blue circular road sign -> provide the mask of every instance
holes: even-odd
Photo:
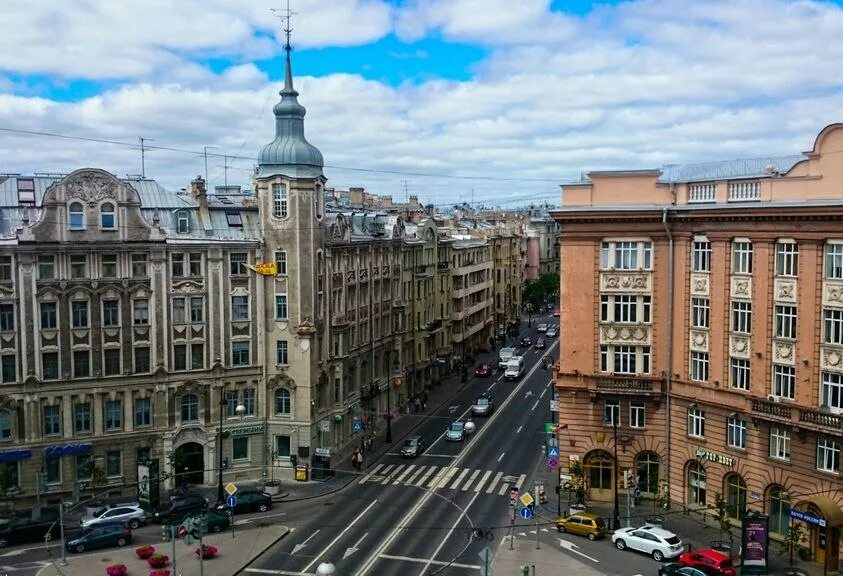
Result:
[[[227,505],[231,508],[235,507],[237,503],[237,500],[235,496],[229,496],[226,500]]]
[[[533,513],[531,509],[526,507],[522,507],[524,508],[521,508],[519,513],[522,518],[526,520],[529,520],[533,515]]]

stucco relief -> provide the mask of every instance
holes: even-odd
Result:
[[[291,390],[295,390],[297,386],[295,380],[283,373],[280,373],[272,377],[267,380],[267,386],[268,390],[273,391],[278,388],[285,388]]]
[[[735,335],[730,335],[730,352],[732,356],[743,358],[749,358],[750,354],[750,340],[748,337]]]
[[[651,292],[651,273],[630,274],[608,273],[602,273],[600,279],[601,291],[612,292]]]
[[[691,278],[691,291],[693,295],[707,296],[710,292],[709,278],[707,274],[692,273]]]
[[[698,351],[707,352],[709,347],[709,336],[707,332],[698,330],[692,330],[690,333],[690,346],[692,350]]]
[[[650,330],[649,326],[625,326],[605,325],[601,327],[601,343],[612,343],[616,342],[625,343],[648,343],[650,339]]]
[[[843,306],[843,282],[825,281],[823,284],[823,305],[830,306],[839,307]]]
[[[174,283],[171,292],[176,293],[191,294],[205,291],[203,286],[200,283],[192,281],[177,283],[179,284]]]
[[[843,372],[843,349],[835,348],[831,348],[827,346],[821,346],[821,369],[838,372]]]
[[[752,294],[752,279],[748,277],[733,277],[731,280],[731,296],[738,298],[751,298]]]
[[[795,279],[776,278],[774,284],[774,294],[776,300],[791,303],[796,303],[797,299],[797,283]]]
[[[14,297],[15,293],[14,289],[14,285],[10,286],[0,285],[0,298],[9,298]]]
[[[68,199],[78,199],[88,203],[89,207],[94,207],[101,201],[108,198],[116,198],[116,194],[117,184],[115,180],[103,174],[92,172],[82,172],[71,176],[66,182],[65,180],[66,195]]]
[[[794,365],[795,353],[795,344],[792,342],[775,340],[772,345],[773,347],[773,357],[775,362],[790,365]]]

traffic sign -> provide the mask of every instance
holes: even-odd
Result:
[[[510,506],[514,508],[515,507],[517,503],[518,493],[518,488],[514,486],[512,486],[511,485],[509,494],[510,498]]]
[[[636,486],[633,494],[635,498],[639,498],[641,495],[641,491],[640,487]]]
[[[547,465],[548,469],[553,470],[557,468],[558,466],[558,458],[548,458],[547,461]]]
[[[533,512],[531,508],[525,507],[521,508],[519,513],[522,519],[528,520],[533,517]]]
[[[228,507],[232,508],[232,509],[236,507],[237,503],[237,499],[235,496],[231,495],[226,500]]]
[[[551,445],[549,445],[547,449],[547,458],[553,458],[558,459],[559,454],[559,450],[557,446]]]
[[[558,424],[556,423],[545,423],[545,433],[549,435],[551,435],[555,434]]]
[[[228,496],[232,496],[237,492],[238,488],[233,482],[229,482],[225,487],[225,491],[230,495]]]
[[[356,418],[353,422],[353,430],[356,434],[357,433],[362,431],[362,422]]]
[[[534,503],[534,499],[529,492],[525,492],[522,496],[521,494],[520,500],[524,506],[529,506]]]

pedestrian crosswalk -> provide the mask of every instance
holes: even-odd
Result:
[[[499,471],[446,466],[406,464],[378,464],[359,480],[357,484],[405,485],[434,490],[447,490],[504,495],[512,485],[520,489],[526,478],[526,474],[516,475],[507,475]]]

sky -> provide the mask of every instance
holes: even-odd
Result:
[[[559,185],[591,170],[655,168],[668,164],[792,154],[810,149],[819,130],[843,119],[843,0],[630,0],[626,2],[569,0],[291,0],[293,69],[300,102],[307,108],[306,136],[323,152],[329,187],[359,186],[401,200],[414,193],[424,203],[446,206],[461,202],[502,207],[560,201]],[[144,173],[172,189],[187,187],[191,179],[206,171],[203,150],[207,150],[209,184],[248,184],[259,149],[274,138],[273,107],[283,80],[284,37],[279,16],[286,0],[60,0],[53,2],[3,0],[0,22],[0,173],[66,173],[82,167],[99,167],[121,176],[142,173],[139,138],[145,138]]]

